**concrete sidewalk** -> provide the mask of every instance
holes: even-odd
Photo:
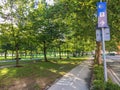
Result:
[[[91,77],[91,72],[92,70],[91,69],[93,61],[92,60],[88,60],[81,63],[81,64],[73,69],[68,73],[61,78],[61,79],[51,86],[48,90],[89,90]]]

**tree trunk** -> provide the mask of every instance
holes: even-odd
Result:
[[[38,58],[38,51],[36,49],[36,58]]]
[[[47,63],[48,62],[46,54],[47,54],[46,49],[47,51],[46,42],[44,40],[43,45],[44,59]]]
[[[30,50],[30,59],[34,58],[33,57],[33,52],[34,51]]]
[[[67,49],[67,58],[71,58],[69,56],[69,51]]]
[[[59,44],[59,58],[62,59],[61,56],[61,48]]]
[[[55,49],[54,50],[54,57],[58,56],[57,55]]]
[[[84,51],[82,51],[81,54],[81,56],[84,56]]]
[[[5,50],[5,59],[7,59],[7,50]]]
[[[101,42],[96,42],[97,46],[96,55],[95,57],[98,65],[102,64],[101,55],[101,46],[102,46]]]
[[[19,49],[18,44],[15,45],[16,51],[16,59],[15,57],[16,61],[16,67],[20,66],[19,65],[19,55],[18,51]]]
[[[25,59],[27,55],[27,50],[25,48]]]
[[[14,50],[12,50],[12,59],[13,61],[14,54]]]
[[[67,58],[69,58],[69,54],[68,47],[68,43],[67,45]]]

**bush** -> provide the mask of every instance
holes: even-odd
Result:
[[[103,66],[101,65],[102,66],[94,65],[94,72],[93,70],[94,74],[94,79],[93,83],[92,90],[120,90],[120,86],[117,86],[119,85],[112,83],[109,79],[109,81],[105,83],[104,80],[104,75]]]
[[[96,80],[104,80],[104,78],[103,67],[101,66],[95,65],[94,68],[94,75]]]
[[[95,80],[94,79],[93,84],[92,90],[105,90],[105,85],[103,81],[101,80]]]
[[[120,86],[118,86],[118,85],[111,82],[107,82],[106,85],[106,89],[104,90],[120,90]]]

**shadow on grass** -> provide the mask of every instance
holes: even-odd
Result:
[[[31,87],[32,88],[28,90],[33,90],[33,88],[40,88],[40,89],[45,87],[47,85],[53,82],[58,78],[62,76],[72,69],[73,68],[79,64],[81,64],[79,63],[84,60],[79,59],[63,59],[61,60],[51,60],[48,62],[37,62],[25,64],[24,67],[16,68],[15,67],[7,68],[0,69],[0,81],[3,83],[0,83],[0,90],[2,89],[2,90],[11,88],[14,89],[22,89]]]

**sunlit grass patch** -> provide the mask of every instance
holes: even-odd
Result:
[[[1,70],[0,73],[1,76],[7,74],[9,69],[7,68],[5,68]]]
[[[27,84],[31,83],[36,87],[34,88],[38,87],[36,88],[40,87],[44,87],[52,82],[53,82],[58,78],[64,75],[69,71],[76,66],[81,63],[82,59],[74,59],[70,58],[72,59],[65,59],[59,60],[61,59],[53,60],[48,60],[51,62],[42,62],[44,61],[40,62],[33,63],[31,62],[32,63],[27,63],[22,66],[24,67],[18,67],[20,68],[13,67],[0,69],[0,79],[2,83],[0,83],[0,90],[3,87],[11,87],[17,85],[16,82],[17,80],[18,82],[19,80],[20,84],[25,83],[27,87],[28,86],[30,86]],[[43,83],[42,85],[36,82],[40,82],[38,80]],[[25,85],[21,85],[23,86]],[[20,87],[22,88],[24,87]],[[42,86],[43,85],[45,86]]]

